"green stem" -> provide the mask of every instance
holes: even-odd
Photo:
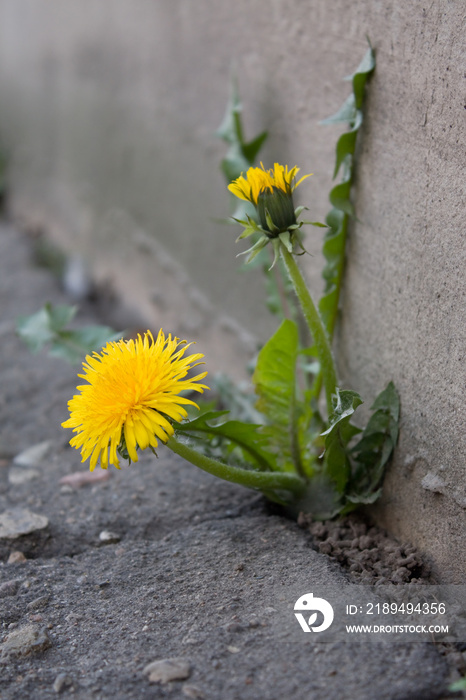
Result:
[[[171,437],[166,444],[172,451],[201,469],[221,479],[242,485],[248,488],[264,491],[286,490],[298,496],[303,492],[305,485],[302,479],[292,473],[274,472],[257,472],[230,466],[201,454],[187,445]]]
[[[332,294],[336,291],[334,304],[327,322],[327,329],[330,340],[333,339],[334,331],[338,313],[338,309],[344,270],[344,252],[346,247],[346,243],[348,222],[348,215],[344,214],[339,228],[335,236],[341,236],[342,239],[340,257],[335,269],[336,273],[331,285],[324,295],[324,299],[327,294]],[[312,389],[312,396],[318,400],[322,385],[322,372],[318,372],[320,373],[315,377]]]
[[[292,254],[286,248],[282,243],[280,247],[281,254],[299,300],[307,323],[317,350],[318,358],[320,363],[325,390],[328,414],[332,414],[332,395],[335,394],[337,385],[337,377],[329,339],[317,309],[311,297],[301,273]]]

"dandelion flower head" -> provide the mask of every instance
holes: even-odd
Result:
[[[286,166],[275,163],[273,169],[266,170],[261,162],[261,168],[255,167],[249,168],[244,178],[242,175],[231,183],[228,188],[236,197],[248,201],[257,206],[260,194],[268,192],[272,193],[276,190],[282,191],[290,197],[299,184],[311,174],[305,175],[297,182],[294,181],[300,169],[296,165],[290,169]]]
[[[100,466],[106,470],[109,463],[119,468],[117,452],[119,445],[124,444],[131,460],[138,461],[137,449],[156,448],[159,440],[164,443],[173,435],[174,429],[169,419],[179,421],[187,416],[186,405],[198,406],[191,400],[179,394],[186,391],[197,391],[201,393],[209,387],[199,383],[208,373],[204,372],[187,379],[188,371],[200,364],[203,354],[184,355],[189,344],[176,338],[168,337],[160,330],[155,341],[150,331],[134,340],[110,342],[99,352],[87,356],[83,365],[84,374],[77,375],[89,383],[77,387],[79,392],[68,403],[70,418],[61,425],[65,428],[71,428],[76,434],[69,443],[81,452],[83,462],[90,458],[90,468],[92,472],[100,458]]]

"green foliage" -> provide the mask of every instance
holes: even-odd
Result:
[[[352,81],[352,92],[337,113],[320,123],[327,125],[345,123],[349,123],[349,131],[341,135],[337,142],[335,165],[333,176],[335,179],[341,169],[342,173],[341,182],[331,189],[329,197],[332,208],[325,219],[329,228],[324,238],[323,251],[326,261],[323,273],[325,284],[324,294],[319,303],[319,310],[329,335],[333,335],[337,314],[344,267],[345,249],[349,218],[355,215],[353,206],[350,200],[350,193],[354,175],[354,157],[357,135],[363,121],[362,108],[367,80],[375,68],[375,57],[370,46],[361,63],[354,73],[346,79]]]
[[[275,269],[266,268],[267,304],[270,310],[285,319],[278,330],[259,353],[253,379],[258,399],[256,407],[263,417],[262,426],[254,425],[256,432],[267,439],[267,449],[275,455],[276,469],[283,471],[293,470],[307,480],[300,504],[316,517],[329,517],[352,510],[359,504],[373,502],[380,494],[380,486],[384,470],[398,439],[399,398],[391,382],[372,405],[372,416],[363,431],[351,422],[356,410],[363,402],[355,391],[337,389],[333,399],[332,411],[326,423],[319,414],[318,401],[322,385],[322,350],[316,346],[302,349],[300,345],[294,294],[285,274],[285,288],[274,276],[277,270],[282,273],[280,252],[283,245],[289,253],[294,253],[294,243],[288,235],[288,240],[274,240],[275,260],[280,262]],[[332,207],[327,216],[323,251],[326,262],[323,272],[325,283],[324,294],[319,304],[319,314],[326,333],[332,338],[337,317],[340,293],[344,269],[345,249],[349,218],[356,216],[350,197],[354,174],[354,157],[358,132],[363,122],[362,109],[366,83],[375,66],[374,54],[370,46],[357,70],[348,79],[352,84],[352,92],[337,113],[325,120],[324,124],[348,124],[350,129],[338,138],[335,154],[334,179],[341,173],[341,181],[333,187],[329,195]],[[239,100],[235,86],[222,130],[224,138],[233,146],[222,166],[225,176],[238,177],[240,167],[245,170],[244,152],[238,156],[242,130],[239,115]],[[256,218],[251,213],[238,220],[245,228],[240,238],[256,234],[254,245],[247,252],[255,267],[262,265],[267,238],[261,237]],[[304,222],[319,226],[319,222]],[[299,207],[296,216],[303,210]]]
[[[321,434],[325,437],[324,471],[330,478],[340,494],[344,493],[351,476],[351,464],[348,452],[348,444],[356,434],[361,430],[350,423],[350,419],[358,406],[363,403],[361,397],[355,391],[337,389],[337,393],[334,397],[334,411],[330,419],[330,427]]]
[[[17,332],[19,336],[34,354],[47,345],[49,355],[63,359],[73,364],[81,362],[85,355],[100,348],[108,342],[122,337],[122,333],[117,333],[112,329],[106,326],[93,325],[70,331],[67,326],[75,316],[78,307],[66,305],[53,306],[47,302],[42,309],[30,316],[18,317],[17,322]]]
[[[256,407],[264,415],[266,423],[261,431],[267,436],[270,447],[276,455],[277,465],[282,471],[294,466],[298,457],[297,448],[297,429],[298,425],[296,405],[296,369],[299,346],[298,330],[296,325],[293,321],[286,319],[282,323],[277,331],[262,348],[258,356],[255,371],[252,378],[258,398]]]
[[[243,200],[239,200],[232,195],[231,200],[234,204],[234,212],[231,218],[244,226],[244,230],[240,237],[254,236],[253,246],[239,255],[248,254],[247,263],[254,261],[254,267],[260,267],[264,275],[266,291],[266,307],[281,319],[288,317],[295,318],[298,314],[296,305],[292,291],[287,283],[283,284],[282,279],[286,279],[286,274],[281,280],[271,268],[271,261],[269,252],[265,250],[267,241],[263,239],[262,232],[258,225],[258,220],[256,210],[252,204]],[[231,81],[230,96],[223,121],[216,134],[229,145],[229,149],[221,164],[221,170],[228,184],[239,177],[253,166],[268,136],[268,132],[264,131],[249,142],[245,142],[242,118],[242,105],[239,94],[237,81],[234,76]]]
[[[385,468],[394,450],[398,440],[400,409],[400,399],[393,382],[390,382],[384,391],[379,394],[371,408],[373,413],[362,434],[361,438],[351,450],[351,456],[354,462],[353,472],[348,484],[347,497],[349,504],[372,503],[378,498],[381,492],[380,486]],[[352,510],[352,505],[348,505],[346,510]]]
[[[328,428],[321,435],[325,439],[323,455],[297,506],[298,510],[304,510],[311,513],[315,519],[325,519],[351,512],[360,505],[373,503],[379,498],[384,470],[392,454],[397,442],[400,407],[399,397],[392,382],[377,397],[371,408],[373,413],[364,431],[350,422],[356,410],[362,403],[362,399],[356,392],[347,390],[337,391],[334,401],[334,411],[330,419]],[[354,445],[356,436],[361,437]]]
[[[261,228],[254,206],[243,202],[234,215],[245,228],[240,238],[252,236],[252,246],[247,252],[255,267],[263,267],[266,276],[267,304],[270,310],[283,319],[278,329],[259,352],[252,377],[256,400],[253,406],[252,393],[243,392],[228,379],[216,378],[213,383],[221,405],[199,401],[201,414],[189,410],[187,420],[172,423],[176,434],[168,440],[168,447],[206,471],[220,477],[261,491],[270,499],[311,513],[316,518],[327,518],[348,512],[362,504],[372,503],[380,496],[383,473],[397,443],[400,412],[399,397],[391,381],[371,407],[371,417],[363,430],[352,422],[362,399],[355,391],[339,389],[330,343],[336,320],[344,266],[345,247],[349,218],[355,215],[350,197],[354,173],[354,158],[357,136],[363,120],[362,108],[366,81],[376,65],[371,47],[360,65],[350,78],[353,91],[338,112],[323,123],[330,124],[349,123],[349,130],[339,137],[336,147],[334,178],[341,172],[341,180],[330,192],[331,211],[327,214],[323,251],[326,261],[324,270],[325,290],[317,311],[293,256],[302,245],[299,229],[305,223],[323,227],[319,222],[296,220],[305,207],[289,210],[292,202],[273,193],[261,212]],[[74,362],[108,342],[122,337],[108,327],[95,326],[72,330],[67,327],[76,313],[76,307],[47,305],[31,316],[18,319],[17,332],[34,353],[48,345],[49,354]],[[220,166],[228,184],[252,165],[267,137],[265,130],[249,142],[244,140],[238,89],[233,79],[230,98],[224,120],[217,133],[230,147]],[[297,299],[300,303],[307,326],[304,332],[313,336],[314,346],[309,347],[301,340],[303,324],[298,325]],[[327,419],[318,410],[323,377],[325,384]],[[118,451],[125,458],[130,459],[123,435]],[[265,261],[265,247],[274,251],[272,265]]]
[[[231,81],[230,96],[223,121],[216,134],[229,145],[229,149],[221,164],[221,169],[228,184],[239,177],[253,165],[260,151],[268,136],[268,132],[264,131],[249,142],[245,141],[241,116],[242,106],[239,95],[237,81],[234,76]],[[244,218],[248,215],[253,219],[255,218],[255,209],[249,202],[241,201],[237,204],[238,200],[232,196],[232,203],[234,200],[236,206],[234,217],[239,219]]]
[[[461,692],[462,691],[466,691],[466,677],[460,679],[449,685],[448,690],[453,693]]]
[[[203,439],[207,438],[210,442],[210,448],[206,453],[211,454],[215,452],[215,448],[220,448],[220,454],[226,457],[228,463],[233,452],[231,445],[239,447],[243,452],[242,457],[252,464],[255,469],[269,471],[274,469],[274,456],[264,449],[267,442],[264,436],[258,432],[259,425],[232,420],[224,422],[217,422],[230,412],[226,411],[209,411],[192,420],[174,425],[177,432],[195,438],[201,435]]]

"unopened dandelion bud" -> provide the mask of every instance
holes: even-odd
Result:
[[[269,238],[274,238],[288,230],[288,227],[296,224],[296,219],[291,190],[288,192],[282,190],[275,186],[271,189],[267,189],[259,194],[257,202],[257,209],[261,225]]]

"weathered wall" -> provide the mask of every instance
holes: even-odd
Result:
[[[223,117],[232,62],[237,66],[248,137],[267,127],[271,136],[262,158],[268,166],[276,159],[315,173],[298,191],[316,219],[326,215],[336,131],[317,122],[337,110],[349,89],[340,79],[355,68],[366,48],[366,33],[377,51],[377,71],[371,82],[359,156],[356,201],[359,222],[352,228],[338,351],[344,384],[362,391],[368,402],[392,378],[403,396],[403,424],[399,452],[387,480],[384,501],[375,514],[386,526],[429,552],[449,580],[462,579],[466,570],[464,397],[466,380],[465,360],[464,132],[465,106],[464,53],[465,7],[459,0],[408,3],[403,0],[238,0],[234,4],[225,0],[113,0],[0,0],[0,134],[11,148],[13,211],[31,220],[45,223],[68,248],[87,255],[101,278],[121,288],[153,324],[200,341],[211,367],[238,374],[256,339],[263,340],[275,324],[263,309],[262,281],[250,272],[238,278],[236,231],[213,221],[227,213],[229,201],[217,167],[225,149],[212,135]],[[313,230],[306,245],[315,256],[305,262],[314,291],[320,290],[320,236]]]

